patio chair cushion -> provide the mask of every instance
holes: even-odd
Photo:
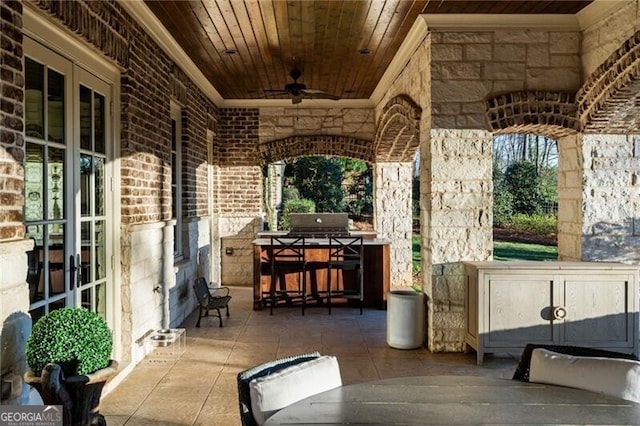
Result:
[[[640,403],[640,362],[631,360],[597,357],[585,357],[562,354],[543,349],[535,349],[532,354],[529,378],[530,382],[544,383],[582,389],[605,394],[623,399]]]
[[[270,375],[254,379],[250,383],[251,402],[253,415],[258,425],[262,425],[268,418],[279,410],[295,402],[318,393],[339,387],[342,385],[338,362],[335,356],[322,356],[316,359],[285,368]]]

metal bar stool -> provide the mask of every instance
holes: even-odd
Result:
[[[337,298],[355,300],[358,302],[361,316],[363,311],[363,287],[364,287],[362,270],[363,260],[363,237],[345,237],[331,236],[329,240],[327,299],[329,315],[331,314],[332,304],[332,299]],[[332,270],[337,270],[342,271],[342,286],[340,286],[340,280],[336,274],[336,289],[333,288],[332,279]],[[344,271],[352,271],[356,275],[356,280],[344,280]]]
[[[306,237],[271,236],[269,254],[270,254],[271,276],[269,295],[270,314],[273,315],[273,309],[279,300],[285,300],[288,305],[292,303],[292,297],[301,297],[303,306],[302,315],[304,311],[306,284],[305,238]],[[287,288],[287,274],[297,274],[297,289],[293,290]],[[277,288],[277,281],[279,285]]]

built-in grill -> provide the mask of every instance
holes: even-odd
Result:
[[[332,236],[349,236],[349,224],[348,213],[293,213],[289,215],[290,229],[289,236],[302,236],[312,238],[324,238]]]

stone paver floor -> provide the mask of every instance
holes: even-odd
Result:
[[[486,355],[482,366],[476,366],[475,354],[447,353],[431,353],[428,349],[402,350],[390,348],[386,343],[386,311],[366,309],[361,316],[356,308],[334,308],[330,317],[325,308],[313,307],[307,309],[305,316],[301,316],[299,308],[277,308],[271,317],[268,310],[252,311],[252,288],[231,286],[230,318],[224,318],[224,327],[218,327],[217,318],[203,318],[200,328],[195,328],[197,310],[181,326],[186,329],[186,350],[175,363],[151,363],[144,359],[115,389],[103,396],[100,408],[109,426],[128,425],[240,425],[237,395],[236,374],[245,369],[277,358],[314,351],[337,356],[344,384],[404,376],[431,375],[476,375],[511,378],[517,362],[515,357]]]

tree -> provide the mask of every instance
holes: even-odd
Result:
[[[373,214],[373,184],[372,169],[365,161],[348,158],[339,158],[343,168],[343,180],[342,184],[346,199],[345,206],[345,211],[349,213],[352,218],[362,219],[362,216]]]
[[[290,170],[292,181],[292,185],[298,188],[301,198],[312,200],[315,203],[316,211],[321,212],[340,212],[344,211],[344,204],[343,199],[344,195],[342,187],[343,176],[342,165],[338,159],[314,156],[316,157],[304,157],[300,158],[292,164]]]
[[[541,135],[527,134],[508,134],[495,136],[493,145],[494,155],[494,168],[498,168],[503,171],[511,164],[515,162],[529,162],[535,165],[536,170],[540,173],[544,168],[553,167],[557,165],[558,154],[556,141],[545,137]]]
[[[529,215],[541,212],[541,198],[539,189],[540,185],[540,181],[535,164],[528,162],[515,162],[507,167],[504,176],[504,182],[507,189],[511,194],[513,198],[512,203],[514,213],[521,213]]]

